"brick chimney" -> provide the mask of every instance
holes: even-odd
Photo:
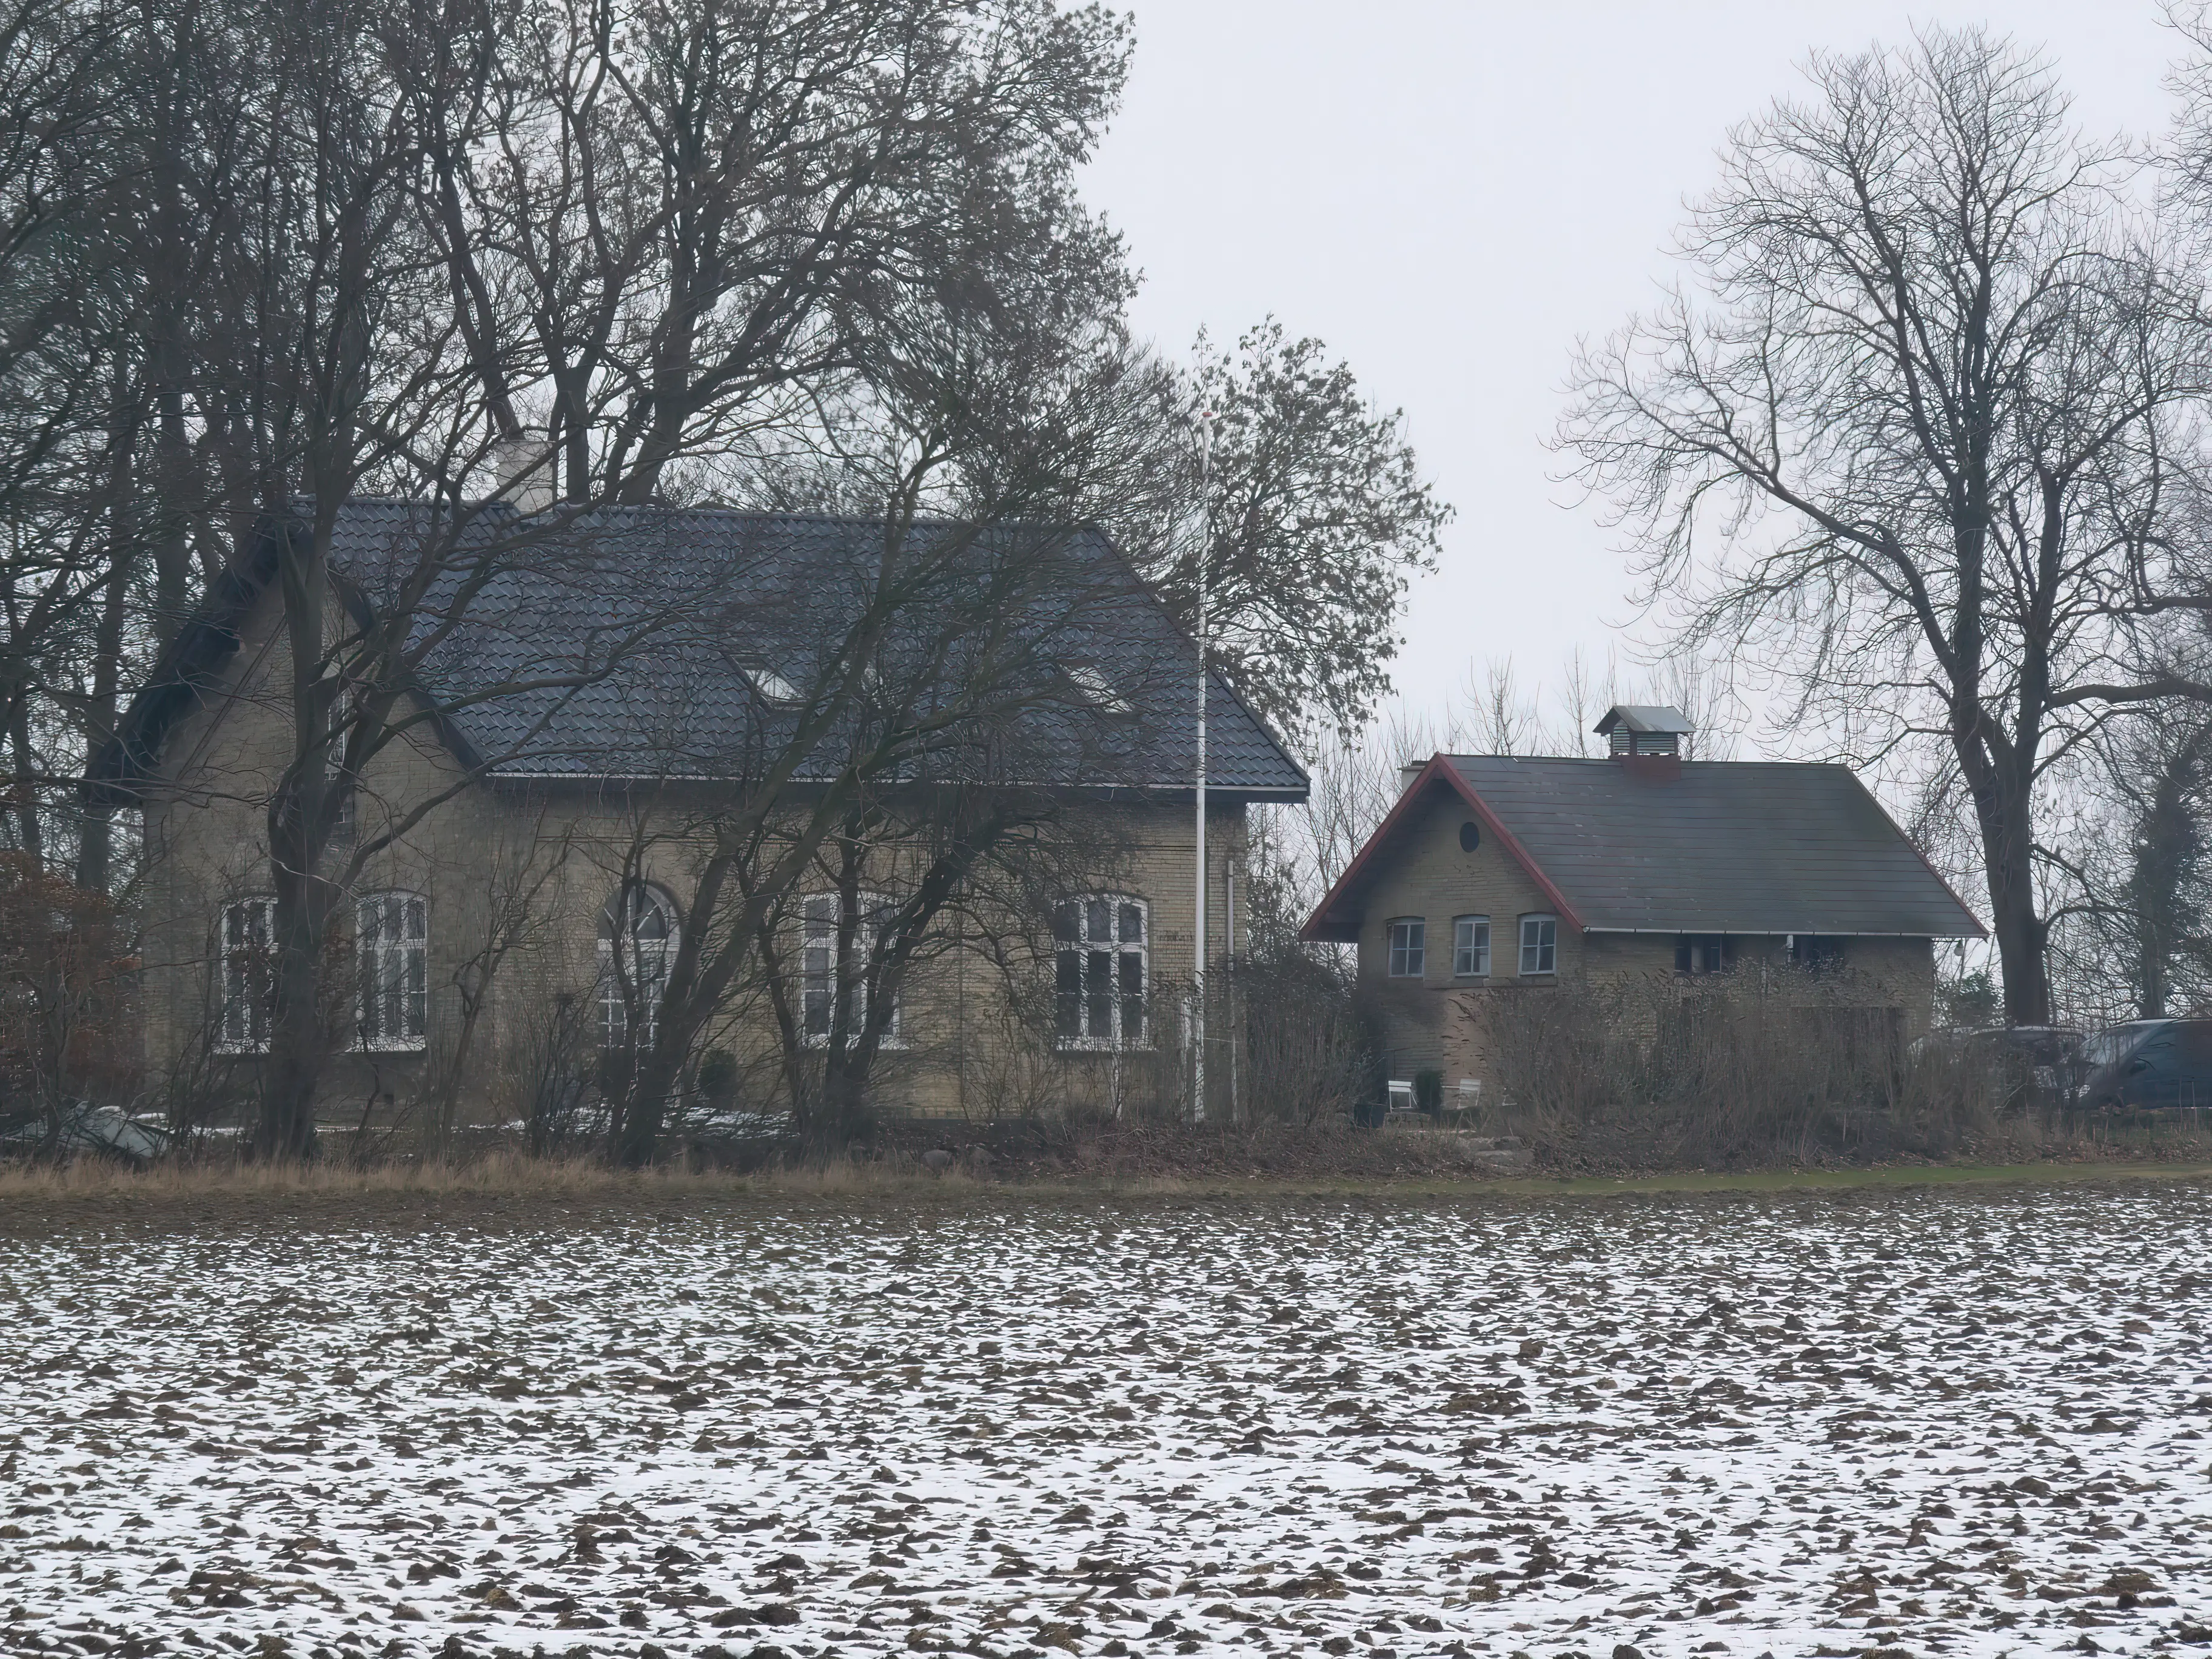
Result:
[[[544,511],[555,504],[554,456],[548,432],[526,428],[495,440],[489,453],[495,479],[493,495],[510,501],[520,514],[529,514]]]

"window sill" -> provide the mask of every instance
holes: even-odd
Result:
[[[1057,1038],[1054,1043],[1054,1052],[1065,1054],[1147,1054],[1155,1052],[1150,1044],[1123,1044],[1110,1039],[1080,1038]]]
[[[879,1040],[876,1052],[904,1052],[908,1046],[903,1038],[890,1039]],[[826,1051],[829,1046],[827,1037],[810,1036],[803,1039],[802,1046],[811,1051]]]
[[[214,1045],[213,1051],[216,1054],[228,1057],[251,1057],[265,1055],[270,1052],[270,1046],[265,1042],[258,1044],[219,1042]]]
[[[425,1037],[414,1039],[381,1040],[362,1042],[354,1045],[354,1053],[413,1054],[427,1053],[428,1044]]]

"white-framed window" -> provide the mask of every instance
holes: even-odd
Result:
[[[360,1046],[370,1050],[407,1051],[423,1049],[427,1041],[427,901],[422,896],[404,891],[364,895],[356,904],[356,1022]]]
[[[1145,901],[1125,895],[1097,894],[1063,900],[1054,909],[1056,1035],[1062,1048],[1083,1049],[1134,1049],[1145,1047],[1147,1040],[1148,913]]]
[[[1078,664],[1067,668],[1068,678],[1086,702],[1103,712],[1114,714],[1127,714],[1133,712],[1132,703],[1116,687],[1103,668],[1094,664]]]
[[[879,953],[894,905],[884,895],[857,894],[858,912],[851,929],[848,960],[841,965],[838,951],[842,907],[839,893],[827,892],[805,896],[802,902],[802,1010],[805,1038],[810,1046],[827,1046],[842,986],[860,998],[848,1011],[848,1034],[857,1035],[871,1013],[867,971]],[[886,1047],[900,1046],[900,1010],[894,995],[880,1044]]]
[[[634,880],[626,884],[602,911],[599,925],[598,994],[602,1043],[605,1048],[649,1048],[656,1039],[658,1012],[681,937],[673,901],[656,885]],[[641,1030],[633,1030],[632,1009],[638,1011]]]
[[[1390,977],[1424,977],[1425,970],[1425,921],[1421,918],[1397,918],[1388,923],[1389,953],[1388,973]]]
[[[803,694],[788,677],[771,668],[757,666],[747,671],[747,677],[763,700],[770,705],[780,708],[793,708],[803,701]]]
[[[1557,921],[1550,915],[1530,915],[1520,918],[1520,975],[1526,976],[1553,975],[1557,972]]]
[[[273,1012],[274,897],[256,896],[228,902],[221,915],[220,982],[222,999],[216,1046],[219,1052],[238,1054],[266,1052],[270,1046]]]
[[[1678,939],[1675,955],[1676,972],[1695,975],[1723,973],[1731,965],[1733,953],[1727,938],[1722,935],[1686,935]]]
[[[1453,971],[1455,977],[1483,977],[1490,974],[1491,926],[1488,915],[1464,915],[1455,918]]]
[[[1846,957],[1846,939],[1841,937],[1798,933],[1790,939],[1790,957],[1795,965],[1816,974],[1834,971],[1844,967]]]

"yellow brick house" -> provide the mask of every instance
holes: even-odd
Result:
[[[368,860],[341,911],[352,994],[322,1110],[340,1121],[418,1097],[457,1066],[464,1121],[508,1120],[549,1006],[599,1005],[610,1031],[626,1017],[609,982],[610,938],[647,967],[684,929],[685,836],[665,833],[639,851],[640,799],[678,824],[694,799],[704,825],[727,757],[783,720],[818,653],[835,646],[842,595],[879,559],[886,526],[864,519],[640,506],[593,509],[554,524],[425,663],[406,705],[417,718],[362,769],[352,835],[405,826]],[[968,939],[915,969],[901,996],[882,1105],[928,1115],[1001,1111],[1023,1076],[1118,1080],[1126,1062],[1171,1060],[1182,1034],[1152,988],[1188,984],[1200,959],[1194,925],[1195,649],[1097,529],[1067,526],[1050,538],[1068,574],[1060,612],[1041,621],[1064,654],[1046,664],[1048,690],[1022,716],[1029,787],[1049,787],[1066,805],[1054,826],[1073,866],[1095,845],[1099,868],[1002,920],[1010,940]],[[92,773],[92,783],[143,815],[144,1042],[156,1081],[192,1065],[213,1069],[245,1095],[270,1048],[269,990],[254,966],[270,934],[268,808],[294,750],[283,618],[268,525],[162,657]],[[1304,770],[1218,674],[1209,678],[1207,962],[1238,949],[1236,884],[1249,804],[1304,799]],[[361,500],[343,511],[331,556],[332,580],[357,623],[373,615],[422,505]],[[475,686],[556,680],[542,665],[583,659],[641,605],[678,610],[696,592],[684,627],[617,673],[576,690],[471,699]],[[809,888],[791,906],[789,945],[809,1023],[833,993],[837,968],[815,960],[836,922],[837,899]],[[1024,1073],[1006,1052],[1005,963],[1036,979],[1048,1040]],[[772,1046],[759,1000],[732,1018],[753,1028],[715,1041]],[[801,768],[781,787],[793,802],[829,785]],[[452,797],[410,823],[414,807],[451,789]],[[878,888],[897,880],[894,860],[870,875]],[[495,503],[484,515],[495,532],[514,510]]]
[[[1983,937],[1985,930],[1845,765],[1685,760],[1680,752],[1689,723],[1671,707],[1620,706],[1598,724],[1613,752],[1602,759],[1440,753],[1408,769],[1400,799],[1304,926],[1303,938],[1357,946],[1358,983],[1378,1010],[1394,1090],[1421,1073],[1441,1073],[1444,1091],[1480,1097],[1488,1068],[1480,1015],[1487,998],[1552,994],[1565,985],[1641,978],[1683,984],[1790,969],[1837,999],[1887,1019],[1902,1041],[1930,1024],[1936,941]]]

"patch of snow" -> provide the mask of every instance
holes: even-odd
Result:
[[[287,1219],[194,1236],[118,1224],[0,1244],[0,1631],[10,1650],[64,1654],[726,1656],[1326,1653],[1626,1656],[2124,1652],[2207,1641],[2212,1197],[2195,1186],[1523,1203],[975,1201],[975,1207],[708,1200],[688,1218],[584,1212],[560,1225],[307,1227]]]

